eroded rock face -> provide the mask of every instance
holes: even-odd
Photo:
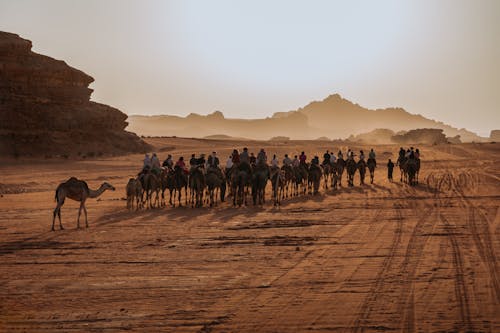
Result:
[[[12,33],[0,32],[0,155],[27,156],[51,156],[55,155],[80,156],[107,154],[121,154],[129,152],[142,152],[151,148],[133,133],[125,131],[127,115],[110,106],[90,101],[92,90],[87,86],[95,80],[83,72],[69,66],[65,62],[31,52],[32,43]]]

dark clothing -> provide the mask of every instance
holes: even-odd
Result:
[[[324,165],[325,165],[329,163],[330,163],[330,161],[331,155],[329,153],[325,153],[323,157],[324,157],[323,164]]]
[[[254,156],[250,156],[250,164],[256,164],[256,157]]]
[[[208,159],[208,165],[214,167],[218,167],[219,165],[219,161],[218,157],[209,156]]]
[[[247,151],[243,151],[240,155],[240,162],[245,163],[249,163],[249,155]]]
[[[391,180],[393,179],[393,175],[394,163],[392,161],[387,163],[388,173],[388,179]]]
[[[193,166],[197,164],[197,159],[194,157],[192,157],[189,162],[190,166]]]
[[[206,161],[205,162],[205,158],[203,157],[199,157],[201,158],[196,159],[196,164],[202,166],[204,166]]]

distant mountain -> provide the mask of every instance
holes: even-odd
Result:
[[[397,132],[420,128],[432,128],[443,129],[445,135],[451,137],[460,135],[462,141],[481,141],[485,139],[465,129],[457,129],[443,123],[410,113],[401,108],[391,108],[371,110],[349,101],[334,93],[321,101],[314,101],[302,108],[292,111],[275,113],[272,117],[251,120],[239,119],[227,119],[220,111],[204,116],[192,113],[186,117],[170,116],[143,116],[133,115],[128,118],[129,124],[128,130],[144,135],[170,135],[194,137],[203,137],[223,133],[230,136],[245,137],[255,139],[267,139],[278,136],[285,136],[295,139],[314,139],[322,136],[337,139],[368,132],[376,129],[385,128]]]

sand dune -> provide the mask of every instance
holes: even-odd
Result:
[[[137,173],[142,155],[134,155],[94,160],[46,162],[5,160],[0,166],[0,332],[82,331],[205,332],[396,331],[496,332],[500,330],[500,274],[498,265],[500,221],[499,199],[500,195],[500,143],[421,146],[423,164],[419,186],[413,187],[386,180],[385,160],[397,154],[397,146],[376,146],[380,165],[373,185],[359,186],[357,174],[355,187],[285,200],[280,208],[275,208],[268,202],[264,207],[232,208],[228,202],[212,209],[170,208],[128,212],[125,208],[124,190],[127,179]],[[310,141],[271,142],[156,138],[148,141],[158,150],[176,156],[216,149],[223,157],[234,147],[246,145],[254,151],[264,144],[269,153],[291,153],[304,150],[310,155],[324,151],[329,143]],[[66,230],[50,232],[55,187],[70,176],[86,179],[93,189],[106,180],[117,187],[117,192],[107,192],[98,200],[88,201],[90,229],[74,230],[78,204],[68,199],[61,212]]]

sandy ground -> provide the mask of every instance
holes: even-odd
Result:
[[[142,156],[136,155],[87,161],[3,161],[0,165],[0,298],[0,332],[80,331],[84,332],[133,331],[209,332],[388,331],[422,332],[437,331],[500,332],[500,273],[498,265],[500,246],[500,144],[464,144],[421,148],[423,160],[419,186],[411,187],[399,183],[399,171],[395,170],[396,183],[387,182],[385,165],[377,169],[375,184],[360,186],[356,174],[356,186],[285,200],[279,209],[268,203],[263,207],[234,208],[225,203],[215,208],[168,208],[129,212],[125,209],[124,190],[128,178],[136,173]],[[90,228],[76,230],[77,203],[68,199],[62,210],[64,230],[50,233],[56,185],[71,176],[84,178],[93,189],[106,180],[118,188],[88,202]],[[191,152],[209,152],[216,148],[220,155],[227,156],[231,148],[246,145],[255,150],[260,142],[213,142],[184,139],[151,139],[163,159],[166,152],[188,156]],[[323,152],[327,143],[289,142],[267,146],[269,152]],[[397,146],[375,147],[381,164],[397,153]]]

